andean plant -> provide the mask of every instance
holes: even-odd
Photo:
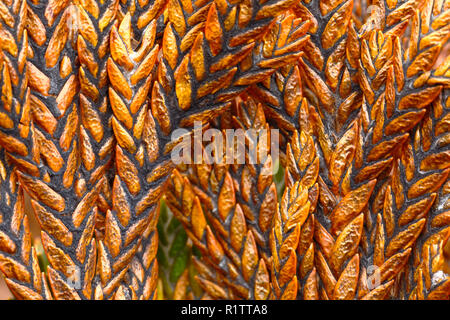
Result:
[[[154,0],[0,0],[0,148],[0,269],[11,292],[17,299],[449,299],[450,295],[450,112],[450,60],[447,43],[450,36],[450,0]],[[256,149],[256,163],[174,163],[171,154],[175,147],[211,127],[225,134],[227,129],[251,129],[260,135],[246,136],[242,151],[247,160]],[[279,159],[272,159],[269,129],[279,129]],[[171,133],[182,127],[186,135],[174,140]],[[30,233],[33,219],[39,224],[40,234]],[[280,162],[282,170],[274,175],[271,168]],[[215,157],[225,156],[225,150],[215,150]]]

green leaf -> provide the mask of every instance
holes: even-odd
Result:
[[[181,225],[180,221],[174,217],[173,217],[170,222],[167,228],[167,232],[170,233],[174,233],[178,228],[182,228]]]
[[[158,263],[160,267],[160,271],[162,271],[162,268],[168,268],[169,266],[169,262],[163,249],[159,246],[158,249],[157,253],[157,257]]]
[[[160,207],[160,222],[161,220],[164,224],[165,223],[167,222],[169,218],[168,209],[166,204],[164,200],[162,199],[161,198]]]
[[[176,282],[186,268],[189,257],[189,252],[188,250],[184,250],[180,252],[180,253],[175,259],[174,263],[173,263],[169,278],[170,282],[176,283]]]
[[[186,232],[182,228],[175,236],[169,251],[169,257],[173,257],[172,258],[176,257],[180,254],[182,250],[186,248],[187,236]]]
[[[164,229],[163,223],[160,220],[157,225],[157,230],[159,239],[159,243],[163,245],[163,246],[167,246],[168,244],[168,240],[166,236],[166,233]]]
[[[198,258],[200,258],[202,255],[200,250],[195,246],[193,246],[192,249],[192,254]]]

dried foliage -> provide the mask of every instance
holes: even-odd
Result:
[[[450,1],[446,0],[153,0],[0,0],[0,269],[11,292],[17,299],[418,299],[450,299],[450,60],[448,43],[450,32]],[[193,141],[187,150],[208,154],[211,146],[200,140],[206,129],[215,129],[214,142],[224,140],[224,145],[199,162],[175,164],[170,154],[181,144]],[[279,186],[272,170],[280,162],[285,176]],[[50,265],[41,268],[37,252],[41,244]],[[229,129],[245,132],[241,141],[226,134]],[[41,234],[31,234],[32,221],[38,222]],[[180,128],[186,129],[183,136],[171,137]],[[268,130],[279,129],[279,142]],[[32,212],[25,210],[29,195]],[[275,148],[281,156],[273,159]]]

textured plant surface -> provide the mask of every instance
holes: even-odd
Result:
[[[0,0],[0,269],[11,294],[18,299],[297,299],[301,300],[382,299],[450,299],[450,0]],[[210,152],[210,141],[225,143],[211,153],[212,158],[180,163],[174,160],[173,151],[184,145],[183,155]],[[231,130],[246,132],[241,142],[226,134]],[[214,128],[214,140],[202,141],[201,136]],[[237,154],[227,153],[236,146]]]

